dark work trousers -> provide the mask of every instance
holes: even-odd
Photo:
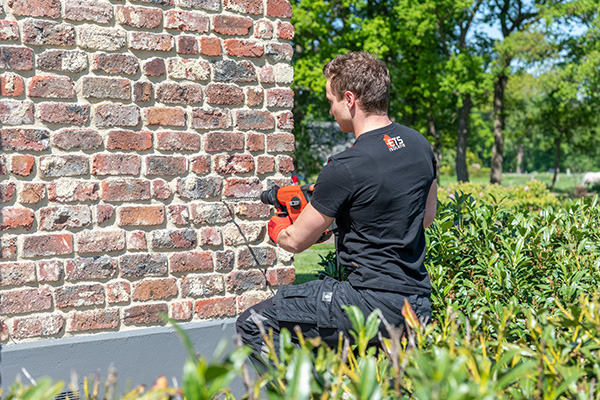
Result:
[[[342,307],[346,305],[356,305],[366,317],[374,310],[378,308],[389,323],[395,326],[405,326],[401,311],[406,298],[421,321],[428,322],[431,316],[431,303],[428,295],[409,295],[364,289],[355,289],[347,282],[340,282],[328,277],[323,280],[317,280],[298,285],[281,287],[273,298],[268,299],[248,309],[241,314],[236,323],[237,332],[241,337],[243,343],[251,346],[254,350],[253,361],[259,370],[264,370],[256,361],[261,362],[261,358],[266,359],[267,349],[256,321],[261,322],[267,334],[272,329],[275,349],[279,350],[279,338],[282,327],[290,331],[293,343],[298,343],[298,337],[294,330],[297,325],[305,338],[321,337],[323,341],[332,347],[337,346],[340,331],[352,341],[350,333],[352,326],[347,314]],[[380,323],[380,331],[385,338],[389,334],[384,326]]]

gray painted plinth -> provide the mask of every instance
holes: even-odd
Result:
[[[181,375],[187,353],[179,337],[172,327],[151,327],[125,331],[56,339],[50,339],[27,343],[0,345],[0,367],[1,387],[6,390],[20,374],[23,382],[29,381],[23,376],[22,367],[34,378],[47,376],[56,381],[63,381],[67,383],[71,382],[71,371],[77,371],[80,388],[84,377],[94,377],[98,372],[101,384],[105,381],[110,365],[114,366],[117,372],[119,391],[124,391],[129,381],[131,389],[141,384],[151,387],[156,378],[164,375],[172,386],[174,377],[180,386],[182,385]],[[235,318],[216,321],[187,323],[179,325],[188,333],[197,353],[210,358],[221,340],[225,340],[232,349],[235,332]],[[242,383],[239,379],[232,386],[232,391],[236,398],[243,393]]]

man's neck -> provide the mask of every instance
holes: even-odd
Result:
[[[353,123],[355,139],[364,133],[384,127],[390,125],[392,122],[387,115],[383,114],[384,115],[371,115],[359,117],[354,119]]]

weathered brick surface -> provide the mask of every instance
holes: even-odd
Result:
[[[0,2],[0,271],[0,342],[81,335],[164,323],[157,310],[179,321],[232,317],[269,295],[267,280],[275,287],[291,283],[294,279],[291,255],[268,244],[265,227],[273,207],[260,203],[260,191],[274,184],[287,185],[294,168],[293,105],[292,28],[289,0],[7,0]],[[268,266],[267,278],[259,271]]]

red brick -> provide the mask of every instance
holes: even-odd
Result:
[[[178,4],[183,7],[194,8],[198,8],[210,11],[219,11],[221,3],[220,0],[178,0]]]
[[[144,114],[148,124],[154,126],[167,126],[184,127],[186,124],[187,117],[185,109],[173,107],[152,107],[144,109]]]
[[[287,174],[292,172],[295,170],[293,160],[293,158],[289,156],[285,156],[279,155],[281,156],[277,156],[277,161],[279,172],[283,174]]]
[[[179,204],[167,205],[167,217],[168,221],[176,225],[189,225],[189,210],[187,205]]]
[[[32,173],[35,161],[35,157],[31,155],[14,155],[11,159],[11,172],[15,175],[24,176],[28,176]]]
[[[51,156],[44,156],[40,157],[39,168],[40,176],[45,178],[52,177],[78,176],[87,175],[89,174],[89,161],[87,156],[79,155],[57,155]]]
[[[37,263],[38,271],[38,282],[57,282],[63,279],[63,262],[59,260],[42,260]]]
[[[12,8],[14,15],[21,16],[40,17],[59,18],[61,13],[61,0],[9,0],[8,4],[10,8]]]
[[[82,94],[84,98],[115,99],[127,100],[131,98],[131,84],[128,79],[116,78],[92,77],[83,77],[82,84]]]
[[[250,155],[246,154],[242,154],[228,155],[222,154],[214,156],[215,172],[222,174],[242,174],[251,172],[254,168],[254,158]]]
[[[108,303],[111,304],[126,303],[130,301],[131,287],[130,283],[126,281],[117,281],[115,282],[109,282],[106,286],[106,298]]]
[[[205,199],[213,197],[220,197],[222,189],[223,183],[221,178],[212,176],[208,177],[197,177],[191,176],[184,179],[178,179],[177,188],[177,192],[181,198],[188,199]]]
[[[233,250],[224,250],[226,251],[216,252],[215,257],[215,271],[228,271],[232,270],[234,266],[235,256]]]
[[[55,70],[65,72],[79,73],[87,69],[88,65],[87,55],[85,52],[76,50],[47,50],[37,56],[36,61],[36,66],[41,69],[46,70]]]
[[[292,89],[286,88],[274,88],[272,89],[267,89],[266,91],[267,107],[278,107],[289,108],[293,107],[294,101],[294,94]]]
[[[259,79],[261,83],[274,83],[275,81],[275,75],[274,70],[272,66],[267,64],[260,68],[259,73]]]
[[[233,60],[218,60],[213,63],[214,75],[214,81],[221,82],[243,82],[245,83],[257,81],[256,70],[254,64],[248,60],[237,62]]]
[[[238,251],[238,267],[242,269],[261,267],[269,267],[274,265],[276,260],[276,252],[274,247],[248,247],[247,248],[243,248]]]
[[[62,150],[70,150],[74,149],[87,150],[96,150],[102,146],[102,138],[96,130],[84,128],[66,128],[54,133],[53,132],[52,141],[55,146]]]
[[[200,174],[205,174],[210,172],[211,168],[211,159],[210,155],[202,155],[194,157],[191,161],[191,169],[193,173]]]
[[[226,105],[243,105],[245,100],[244,92],[242,88],[234,84],[210,83],[206,89],[207,100],[209,104]]]
[[[228,292],[243,292],[251,290],[258,290],[265,289],[266,285],[266,281],[262,272],[257,270],[251,270],[247,271],[234,271],[228,274],[226,278],[226,286]]]
[[[118,267],[118,260],[105,255],[100,257],[78,258],[66,261],[65,268],[65,279],[69,281],[90,280],[100,280],[112,278],[116,275]]]
[[[275,134],[271,134],[267,135],[267,152],[293,152],[295,147],[295,138],[293,134],[283,133],[279,133]]]
[[[243,218],[252,219],[264,219],[270,217],[271,206],[260,202],[236,202],[235,207],[235,215]]]
[[[124,309],[124,317],[123,321],[124,325],[141,325],[143,326],[159,324],[165,324],[161,316],[162,315],[167,315],[168,311],[168,305],[164,303],[159,304],[137,305]]]
[[[257,162],[256,160],[257,165],[256,170],[258,174],[269,174],[274,172],[275,168],[275,158],[272,156],[261,155],[257,157]]]
[[[49,76],[33,76],[30,80],[27,87],[29,97],[40,97],[51,98],[70,99],[75,97],[74,83],[69,77]]]
[[[127,178],[123,179],[109,179],[102,182],[102,200],[112,202],[133,201],[150,200],[150,181],[141,179]]]
[[[152,5],[168,6],[172,6],[175,5],[175,1],[173,0],[133,0],[134,2],[141,3],[148,3]]]
[[[200,59],[169,58],[167,61],[167,69],[169,77],[173,79],[184,79],[198,81],[207,81],[210,77],[210,65],[207,61]]]
[[[230,224],[224,227],[223,230],[224,243],[228,246],[236,246],[253,243],[262,242],[265,236],[265,226],[264,222],[241,222],[243,223]]]
[[[23,229],[30,230],[33,224],[34,220],[34,215],[33,211],[27,208],[19,207],[4,207],[0,209],[0,231],[3,231],[13,229]]]
[[[190,275],[181,279],[181,297],[191,297],[195,298],[202,297],[211,297],[224,294],[224,289],[223,276],[218,274],[204,274],[200,275]]]
[[[291,285],[295,280],[295,267],[284,267],[282,268],[271,268],[267,269],[267,280],[271,286],[276,286]]]
[[[0,69],[28,71],[33,69],[33,50],[27,47],[7,46],[0,46]]]
[[[76,205],[74,206],[66,205],[55,207],[44,207],[39,210],[39,214],[38,229],[47,231],[52,230],[58,230],[78,228],[88,226],[92,223],[91,211],[89,207],[84,205]]]
[[[0,342],[4,342],[8,341],[10,337],[8,329],[8,326],[6,322],[3,318],[0,318]],[[2,7],[0,3],[0,12],[2,11]]]
[[[97,53],[92,55],[92,59],[91,70],[97,72],[103,72],[112,75],[136,75],[139,69],[139,64],[138,60],[135,56],[124,54],[117,54]]]
[[[274,32],[273,23],[269,20],[265,19],[261,19],[254,23],[254,36],[257,38],[264,39],[268,40],[273,38],[273,30]]]
[[[13,197],[16,190],[16,187],[14,182],[3,182],[1,183],[0,184],[0,203],[8,202],[12,200]]]
[[[0,75],[0,95],[8,97],[17,97],[22,95],[24,91],[24,79],[20,76],[12,72],[8,72]]]
[[[21,125],[32,124],[34,121],[34,106],[32,102],[28,100],[0,100],[0,124],[11,125]]]
[[[214,32],[218,34],[244,36],[249,34],[253,23],[251,18],[247,17],[242,17],[227,15],[220,14],[213,17],[213,28]]]
[[[159,27],[162,21],[162,11],[159,9],[147,7],[128,6],[116,5],[116,19],[119,24],[137,28],[152,29]]]
[[[133,87],[133,96],[135,102],[150,102],[153,98],[153,86],[151,82],[136,82]]]
[[[267,56],[276,62],[283,62],[290,63],[293,55],[293,49],[291,45],[284,43],[269,43],[265,45],[264,51]]]
[[[196,129],[228,129],[231,125],[231,119],[230,110],[226,108],[225,109],[215,108],[194,108],[192,112],[192,127]]]
[[[209,202],[210,203],[193,203],[190,205],[192,222],[195,224],[211,225],[220,224],[232,221],[232,215],[229,208],[225,204],[218,202],[213,203]]]
[[[277,26],[277,37],[281,39],[288,40],[293,40],[294,36],[294,28],[292,24],[288,22],[278,21]]]
[[[267,292],[254,292],[250,293],[244,293],[237,297],[237,305],[238,313],[241,313],[247,309],[271,297],[271,295]]]
[[[254,129],[255,130],[269,130],[275,128],[275,120],[270,112],[266,111],[258,110],[241,110],[236,112],[236,125],[239,129],[248,130]]]
[[[10,236],[8,237],[0,237],[0,259],[4,260],[9,259],[15,259],[17,255],[17,247],[16,236]],[[0,278],[1,280],[1,275]]]
[[[161,179],[157,179],[152,181],[152,188],[153,198],[160,200],[167,200],[174,194],[170,187],[167,181]]]
[[[174,46],[174,40],[172,35],[166,34],[143,32],[130,32],[129,39],[129,47],[134,50],[158,51],[167,52],[171,50]]]
[[[97,154],[93,156],[92,173],[94,175],[100,176],[111,175],[138,175],[140,171],[140,156],[136,155],[111,153]]]
[[[169,82],[159,84],[157,88],[156,99],[158,102],[177,104],[194,104],[202,102],[202,89],[201,85],[192,83],[182,84]]]
[[[200,51],[202,55],[209,56],[221,56],[222,52],[221,45],[221,39],[214,37],[209,37],[205,36],[200,38]]]
[[[161,58],[153,58],[148,60],[144,63],[143,68],[145,75],[155,77],[164,75],[166,72],[165,61]]]
[[[77,251],[79,254],[90,253],[106,253],[125,249],[125,231],[119,230],[114,231],[96,230],[92,230],[90,231],[85,231],[81,232],[76,235]]]
[[[106,205],[102,204],[96,206],[96,220],[98,224],[101,224],[111,219],[114,214],[114,207],[110,205]]]
[[[145,175],[148,176],[164,175],[173,176],[179,176],[184,175],[187,171],[187,159],[182,156],[172,156],[150,155],[146,157],[146,162]]]
[[[22,24],[22,41],[26,44],[41,46],[71,46],[75,45],[75,29],[73,25],[64,23],[32,19],[27,19]]]
[[[42,103],[38,104],[40,119],[44,122],[59,124],[78,125],[84,125],[89,121],[90,108],[90,104],[62,103]]]
[[[200,151],[200,135],[190,132],[170,131],[165,132],[158,132],[156,135],[156,147],[158,150],[171,151]]]
[[[177,229],[175,230],[154,230],[152,237],[152,245],[153,249],[187,249],[195,247],[197,243],[197,235],[195,230],[191,229]]]
[[[179,35],[176,40],[177,54],[198,54],[198,42],[196,38],[192,36]]]
[[[208,32],[209,22],[209,18],[204,14],[192,11],[169,10],[165,12],[165,19],[164,26],[168,29],[172,29],[204,33]]]
[[[148,226],[159,225],[164,222],[164,205],[150,205],[148,206],[122,206],[118,208],[119,226]]]
[[[77,26],[78,42],[78,46],[84,49],[106,51],[115,51],[124,48],[127,42],[127,38],[126,31],[119,29],[98,27],[100,26],[89,25],[91,26]]]
[[[263,102],[264,96],[264,90],[262,87],[258,86],[259,87],[247,87],[246,90],[247,105],[250,107],[254,107],[261,106]]]
[[[0,315],[20,314],[48,310],[52,308],[52,295],[50,289],[47,287],[43,287],[39,288],[32,288],[9,290],[3,290],[0,299]]]
[[[132,104],[128,105],[116,104],[104,104],[96,106],[95,111],[95,122],[98,127],[104,127],[125,126],[130,127],[137,126],[141,119],[139,107]]]
[[[192,318],[193,305],[192,301],[179,301],[177,302],[172,302],[170,305],[170,317],[177,321],[186,321]]]
[[[67,0],[65,3],[65,19],[76,21],[89,21],[107,24],[113,19],[113,9],[111,4],[107,2],[83,0]]]
[[[262,190],[262,186],[258,178],[229,178],[225,180],[225,185],[223,190],[223,194],[227,197],[238,198],[258,198]]]
[[[99,330],[109,330],[117,328],[119,324],[120,314],[119,309],[110,309],[108,310],[90,310],[79,312],[74,312],[69,314],[68,332],[83,332]]]
[[[152,132],[145,130],[136,131],[124,130],[113,130],[108,133],[106,148],[110,150],[147,150],[152,148]]]
[[[231,296],[223,297],[217,298],[196,300],[195,303],[194,309],[196,316],[202,319],[232,317],[236,315],[235,297]]]
[[[213,271],[213,266],[212,253],[208,251],[191,251],[187,252],[178,252],[173,254],[169,257],[170,273],[183,273],[203,271]]]
[[[267,16],[271,17],[288,18],[292,18],[292,6],[288,0],[267,0]]]
[[[175,278],[158,278],[160,279],[144,280],[133,283],[132,299],[135,301],[141,301],[154,300],[169,299],[177,296],[178,290]]]
[[[35,282],[36,278],[35,264],[32,262],[22,262],[20,263],[14,262],[8,263],[0,263],[0,287],[19,286],[24,285],[28,283]]]
[[[83,285],[66,286],[55,288],[55,300],[57,308],[74,308],[91,306],[96,305],[100,305],[104,303],[105,295],[103,286],[99,284],[81,284]]]
[[[128,250],[147,250],[147,245],[146,236],[145,232],[141,231],[134,231],[132,232],[128,232],[127,245]]]
[[[50,336],[58,335],[63,329],[65,320],[64,322],[64,316],[52,314],[53,315],[40,315],[15,318],[13,321],[12,337],[16,339],[22,339],[35,337]]]
[[[216,227],[202,227],[200,230],[200,240],[199,242],[201,246],[221,246],[223,243],[222,234],[220,228]]]
[[[228,39],[225,42],[225,49],[227,54],[231,56],[237,57],[252,58],[258,58],[262,57],[264,50],[263,45],[258,42],[250,40]]]
[[[244,137],[243,133],[235,132],[210,132],[206,134],[204,150],[209,152],[214,151],[230,151],[243,150],[244,146]]]
[[[48,189],[48,196],[50,201],[65,202],[88,201],[94,201],[98,200],[100,195],[99,184],[94,182],[67,180],[58,180],[50,183]]]
[[[4,155],[0,155],[0,176],[3,176],[7,174],[6,163],[6,159]],[[0,183],[0,202],[3,202],[2,198],[4,196],[2,192],[2,186]],[[0,135],[0,144],[1,142],[2,137]]]
[[[226,10],[243,14],[259,15],[263,15],[263,2],[260,0],[225,0],[224,4]]]
[[[73,238],[71,233],[64,233],[62,234],[49,234],[43,235],[25,236],[23,239],[23,256],[29,258],[33,257],[48,256],[65,255],[72,254],[73,250]]]
[[[19,41],[19,26],[17,22],[6,20],[0,20],[0,41]]]
[[[263,151],[265,147],[265,134],[259,133],[250,132],[246,134],[246,149],[249,151],[256,152]]]

